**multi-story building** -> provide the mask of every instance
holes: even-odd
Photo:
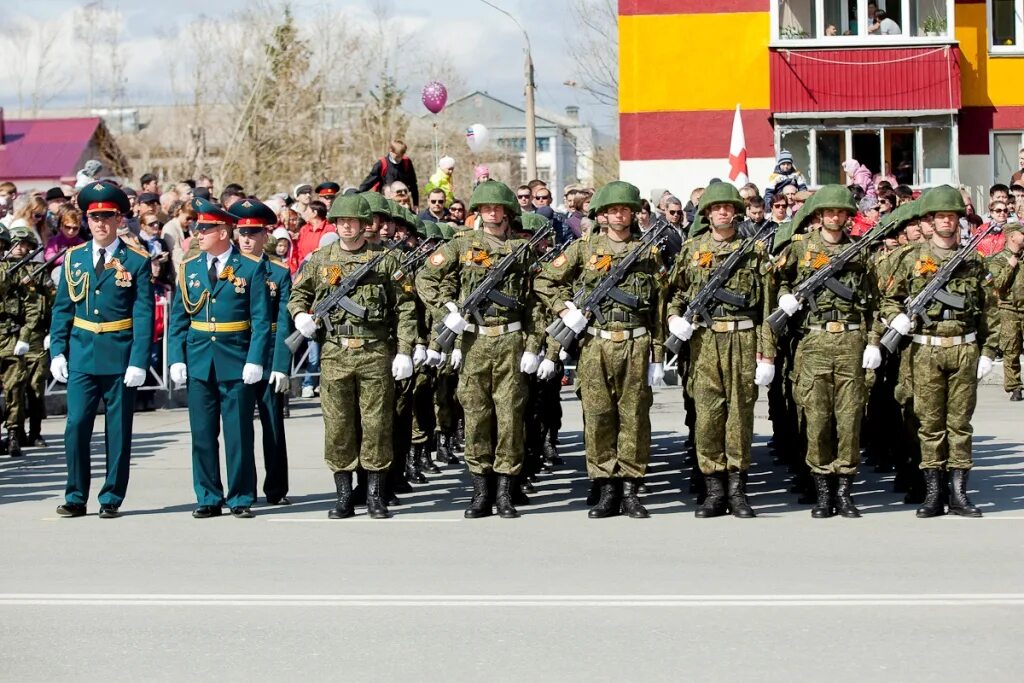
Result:
[[[1024,92],[1018,80],[1024,72],[1024,0],[619,0],[621,176],[645,189],[666,186],[683,194],[715,177],[727,178],[730,135],[736,106],[742,110],[750,179],[763,189],[778,152],[787,149],[812,186],[843,181],[842,162],[853,157],[877,173],[889,171],[901,182],[920,188],[946,183],[970,186],[979,198],[990,183],[1007,181],[1020,166],[1017,153],[1024,145]]]

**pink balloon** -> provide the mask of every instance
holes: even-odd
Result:
[[[444,107],[447,100],[447,91],[444,85],[438,81],[431,81],[423,88],[421,98],[424,105],[431,113],[438,114]]]

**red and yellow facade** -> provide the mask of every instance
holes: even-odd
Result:
[[[990,55],[987,21],[990,9],[985,0],[955,1],[952,34],[938,39],[889,40],[876,46],[863,37],[843,46],[841,37],[826,41],[773,41],[772,0],[619,0],[620,175],[646,191],[661,186],[685,194],[714,177],[727,178],[730,135],[736,106],[741,106],[750,179],[762,189],[780,146],[789,148],[792,140],[809,141],[808,164],[819,165],[814,177],[829,183],[832,161],[821,156],[827,141],[834,155],[849,157],[862,147],[865,130],[877,122],[881,146],[874,163],[897,165],[901,156],[912,155],[914,186],[953,182],[981,188],[1006,178],[993,178],[992,131],[1024,131],[1024,90],[1017,85],[1024,70],[1024,55]],[[854,129],[828,141],[832,121],[836,128]],[[935,152],[935,140],[948,140],[948,147]],[[801,129],[815,128],[817,145]]]

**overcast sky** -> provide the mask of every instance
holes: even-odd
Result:
[[[417,35],[421,41],[449,54],[469,90],[482,90],[522,107],[523,99],[523,40],[517,26],[509,19],[478,0],[382,0],[394,18]],[[216,35],[216,16],[224,16],[247,5],[246,0],[104,0],[106,8],[116,8],[122,15],[127,84],[127,102],[134,104],[155,104],[171,102],[166,63],[175,57],[166,50],[166,36],[173,36],[202,14],[210,17],[211,37]],[[560,114],[568,104],[581,106],[581,116],[611,133],[615,114],[592,103],[580,90],[563,84],[573,76],[565,38],[571,19],[568,2],[545,0],[492,0],[516,16],[530,34],[538,86],[537,107]],[[5,2],[4,19],[0,27],[0,57],[6,62],[5,71],[10,72],[13,27],[71,25],[74,12],[88,3],[78,0],[13,0]],[[84,74],[75,79],[74,65],[82,62],[83,56],[69,39],[54,47],[71,80],[50,106],[85,106],[88,88]],[[350,0],[293,0],[292,5],[298,18],[308,17],[325,4],[332,8],[366,11],[369,3]],[[0,104],[12,113],[17,111],[17,82],[6,77],[0,80]],[[419,90],[423,84],[409,84],[405,105],[409,110],[420,113]],[[24,66],[25,72],[32,73],[32,66]],[[452,99],[462,93],[450,92]]]

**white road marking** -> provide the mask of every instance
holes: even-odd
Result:
[[[1008,606],[1024,605],[1024,593],[960,594],[932,594],[736,595],[403,595],[361,595],[355,594],[325,595],[253,594],[109,594],[0,593],[0,606],[204,606],[261,607],[265,606],[328,607],[658,607],[680,608],[689,607],[851,607]]]

